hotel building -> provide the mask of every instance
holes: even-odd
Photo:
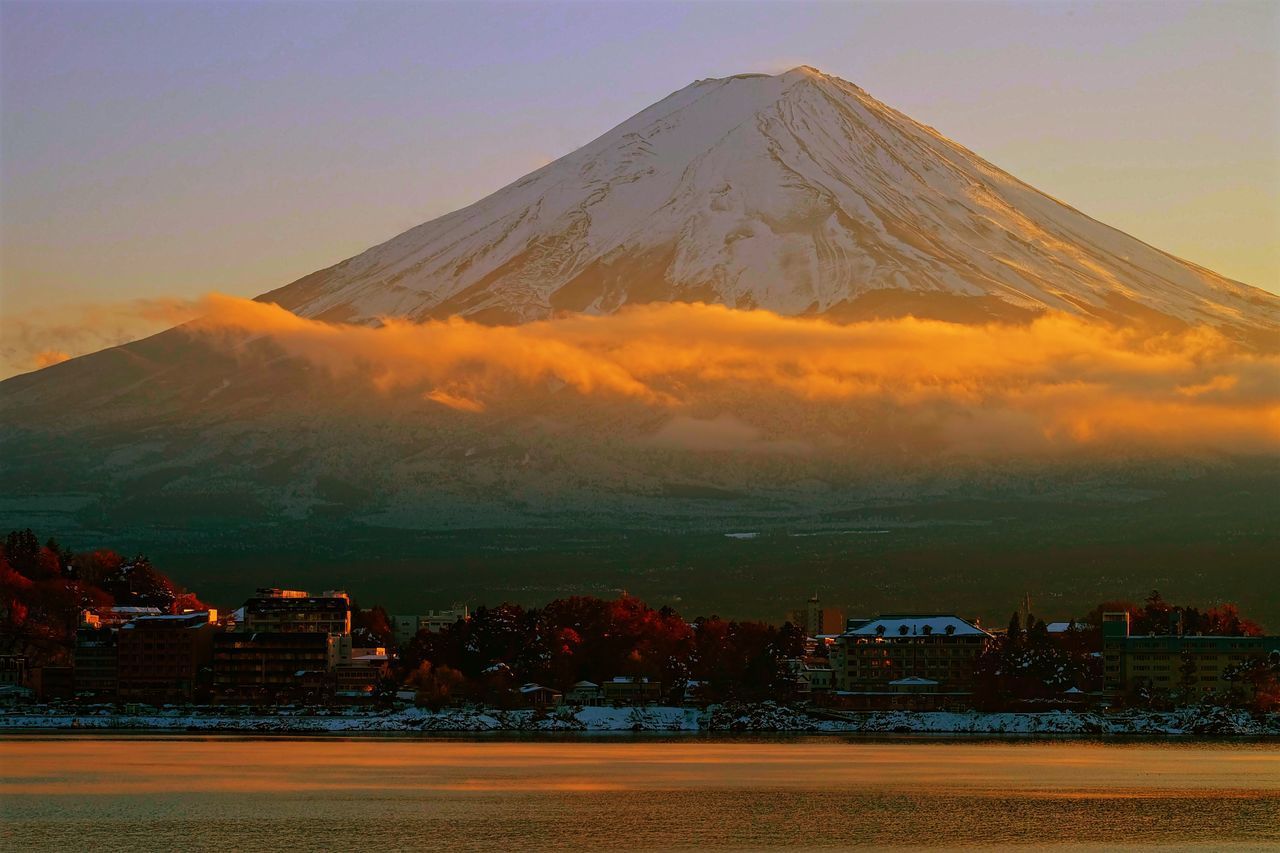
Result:
[[[1211,636],[1182,634],[1176,621],[1170,625],[1172,633],[1165,635],[1133,635],[1128,612],[1111,612],[1103,614],[1102,635],[1104,691],[1118,695],[1141,689],[1156,691],[1190,691],[1200,695],[1237,692],[1248,694],[1252,688],[1245,680],[1231,680],[1232,672],[1251,661],[1280,655],[1280,637],[1254,636]]]

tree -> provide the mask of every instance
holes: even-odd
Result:
[[[70,553],[51,536],[43,547],[32,530],[10,531],[0,549],[0,650],[25,654],[35,666],[69,662],[81,610],[110,606],[114,603],[159,607],[166,612],[179,612],[184,609],[205,609],[197,597],[183,590],[141,556],[127,562],[113,551]]]
[[[1258,623],[1242,616],[1234,603],[1226,603],[1210,609],[1204,613],[1197,628],[1197,632],[1206,634],[1226,636],[1261,636],[1265,633]]]
[[[1197,673],[1197,658],[1190,650],[1183,650],[1180,656],[1179,670],[1180,674],[1180,690],[1182,702],[1187,703],[1194,697],[1198,680]]]
[[[384,647],[389,648],[395,645],[394,631],[389,616],[380,604],[368,609],[362,609],[352,602],[352,632],[354,645],[364,647]]]
[[[461,673],[449,666],[433,667],[430,662],[424,661],[409,676],[405,682],[406,686],[416,689],[415,700],[416,704],[438,710],[447,703],[464,680]]]
[[[15,530],[8,533],[4,543],[4,554],[10,565],[14,570],[29,578],[35,578],[40,569],[41,548],[38,538],[30,528],[19,531]]]
[[[1006,632],[1007,642],[1014,645],[1020,642],[1022,630],[1019,614],[1016,611],[1012,613]]]
[[[1247,703],[1255,710],[1262,712],[1272,712],[1280,709],[1280,653],[1272,652],[1266,657],[1253,658],[1228,668],[1223,673],[1223,678],[1232,685],[1229,699],[1239,703]]]
[[[1170,615],[1174,612],[1174,608],[1165,602],[1158,590],[1153,590],[1146,600],[1144,608],[1145,627],[1149,633],[1164,635],[1169,633],[1172,625]]]
[[[1129,614],[1131,632],[1136,635],[1156,634],[1163,635],[1170,633],[1173,625],[1180,623],[1184,633],[1225,636],[1260,636],[1265,632],[1258,623],[1241,615],[1236,604],[1226,603],[1202,611],[1193,606],[1173,605],[1164,600],[1159,591],[1153,591],[1142,606],[1126,601],[1111,601],[1098,605],[1082,620],[1095,628],[1101,625],[1103,613],[1124,611]]]

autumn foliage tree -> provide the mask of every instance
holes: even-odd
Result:
[[[465,683],[451,687],[452,694],[500,703],[513,686],[533,681],[566,692],[579,680],[600,683],[615,677],[645,678],[660,685],[665,697],[679,699],[691,678],[707,683],[707,694],[716,698],[762,698],[782,693],[785,679],[779,661],[799,655],[805,642],[801,631],[791,626],[778,627],[756,622],[727,622],[714,617],[689,623],[671,608],[656,609],[628,596],[613,601],[577,596],[552,601],[544,607],[527,610],[514,604],[476,608],[470,620],[461,621],[439,633],[420,632],[400,653],[404,674],[421,682],[443,667],[460,674]]]
[[[0,652],[25,654],[36,664],[68,662],[80,611],[113,605],[158,607],[165,614],[202,609],[206,606],[193,594],[188,592],[157,570],[142,555],[127,559],[108,549],[74,554],[51,538],[41,545],[35,533],[29,529],[9,532],[0,548]]]
[[[353,645],[359,647],[389,647],[394,645],[394,633],[390,618],[384,608],[380,604],[368,609],[362,609],[353,600],[352,605],[352,637]]]
[[[1168,635],[1180,627],[1183,634],[1198,634],[1218,636],[1262,636],[1265,632],[1258,623],[1241,615],[1237,606],[1232,603],[1225,603],[1202,610],[1194,606],[1173,604],[1165,600],[1159,591],[1155,589],[1142,604],[1121,600],[1108,601],[1096,606],[1083,620],[1093,626],[1101,625],[1103,614],[1109,612],[1128,612],[1130,619],[1130,632],[1136,635]]]

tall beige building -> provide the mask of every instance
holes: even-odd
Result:
[[[814,637],[821,635],[835,635],[843,632],[845,628],[845,614],[841,609],[828,606],[824,607],[816,592],[802,608],[791,611],[787,620],[802,628],[807,636]]]

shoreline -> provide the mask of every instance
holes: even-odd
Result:
[[[72,712],[61,709],[30,713],[8,709],[0,714],[0,732],[174,732],[314,734],[407,733],[470,734],[502,733],[567,735],[620,733],[687,734],[775,733],[779,734],[968,735],[1069,735],[1095,737],[1194,736],[1280,737],[1280,714],[1260,715],[1241,710],[1209,707],[1159,711],[1063,711],[1035,712],[923,711],[813,712],[770,703],[695,708],[662,706],[561,708],[547,710],[449,709],[438,711],[410,707],[384,711],[344,710],[320,714],[309,710],[284,710],[268,714],[234,714],[218,709],[161,708],[149,713],[124,714],[101,708]]]

